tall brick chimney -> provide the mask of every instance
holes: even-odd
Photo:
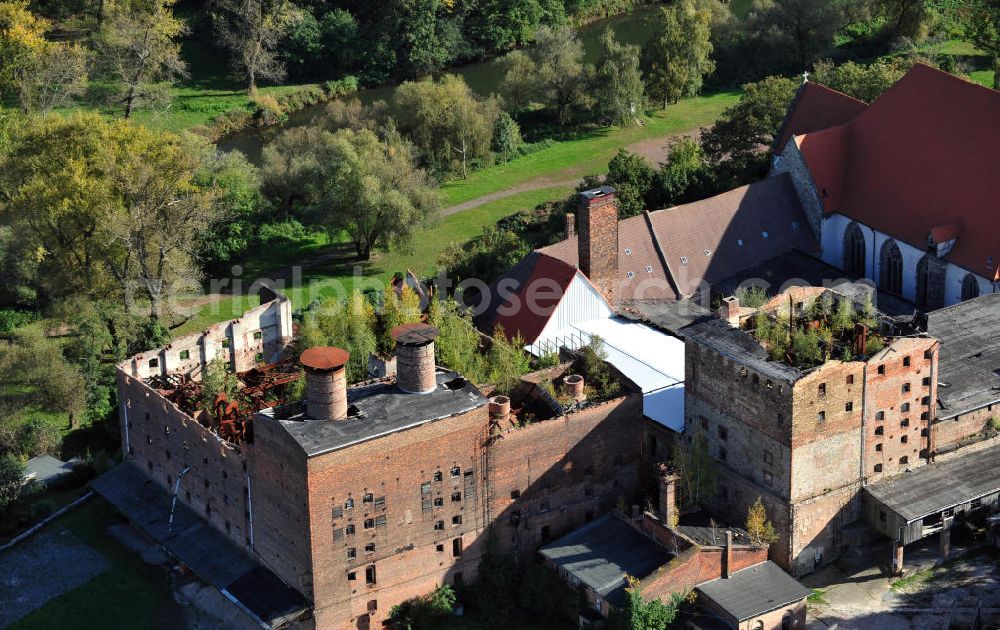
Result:
[[[725,533],[726,537],[724,554],[725,552],[723,571],[722,577],[728,579],[733,572],[733,536],[732,531],[728,530]]]
[[[300,364],[304,368],[306,381],[306,403],[308,416],[317,420],[343,420],[347,418],[348,412],[346,373],[345,367],[350,355],[343,349],[332,347],[312,347],[303,352],[300,358]]]
[[[618,272],[618,206],[614,188],[607,186],[582,192],[579,196],[578,225],[578,248],[579,268],[610,303],[614,303],[614,286]]]
[[[565,218],[565,237],[568,239],[574,237],[576,234],[576,217],[574,213],[566,213]]]
[[[676,495],[676,485],[679,477],[666,463],[661,463],[658,468],[659,470],[659,509],[662,522],[668,527],[673,528],[676,524],[679,515],[677,510]]]
[[[418,323],[399,325],[390,332],[396,342],[397,384],[405,392],[419,394],[429,393],[436,388],[435,349],[434,342],[440,331],[432,325]]]

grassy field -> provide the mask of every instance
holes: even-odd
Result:
[[[115,509],[101,499],[93,499],[70,512],[50,527],[65,527],[80,540],[100,552],[110,563],[109,569],[77,589],[67,592],[10,626],[6,630],[32,630],[42,628],[68,628],[83,629],[123,628],[166,629],[184,627],[183,619],[179,608],[173,599],[169,577],[162,569],[145,565],[138,555],[131,553],[108,536],[106,529],[121,519]]]
[[[620,148],[632,143],[696,129],[713,123],[722,111],[736,102],[739,97],[739,92],[724,92],[685,100],[657,112],[647,118],[643,127],[605,128],[587,133],[576,139],[557,143],[550,147],[504,164],[486,168],[472,173],[466,180],[453,180],[443,186],[447,205],[453,205],[501,190],[505,190],[530,179],[545,178],[557,181],[580,177],[584,175],[606,172],[608,162]]]

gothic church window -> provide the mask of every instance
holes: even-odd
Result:
[[[880,257],[880,288],[884,291],[898,295],[902,293],[902,272],[903,262],[901,252],[896,242],[890,239],[883,244]]]
[[[980,292],[979,289],[979,285],[977,280],[973,274],[969,273],[964,278],[962,282],[961,300],[964,301],[978,297]]]
[[[852,222],[847,228],[844,239],[844,269],[850,274],[863,277],[865,273],[866,247],[864,237],[860,227],[857,223]]]

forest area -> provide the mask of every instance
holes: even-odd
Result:
[[[579,32],[587,23],[640,8],[633,0],[394,0],[386,3],[310,0],[0,0],[0,513],[18,496],[24,460],[45,452],[84,457],[95,473],[116,456],[118,428],[113,366],[130,355],[165,344],[193,316],[175,311],[177,301],[237,264],[268,272],[282,254],[290,261],[330,251],[350,264],[380,263],[387,278],[408,268],[384,262],[388,254],[412,251],[431,229],[444,229],[444,210],[457,200],[456,186],[488,179],[567,147],[588,147],[607,134],[644,132],[715,95],[731,95],[708,120],[696,118],[703,132],[672,140],[662,165],[623,149],[579,186],[604,181],[619,190],[622,216],[699,199],[761,177],[767,170],[767,152],[802,76],[871,102],[918,60],[996,87],[1000,81],[1000,4],[994,0],[755,0],[678,0],[644,8],[652,26],[642,45],[601,30],[595,57],[589,59]],[[447,268],[454,277],[489,281],[533,248],[558,239],[567,191],[549,191],[538,201],[467,211],[472,230],[417,263]],[[366,322],[393,300],[381,292],[348,292],[345,304],[295,303],[311,341],[377,347],[371,324],[361,330],[346,325],[360,312]],[[269,128],[258,160],[215,144],[230,134]],[[493,63],[499,78],[486,93],[472,87],[457,70],[465,63]],[[448,361],[493,380],[510,378],[461,353],[460,343]],[[475,335],[467,314],[452,302],[440,316],[467,340]],[[387,98],[361,99],[358,90],[393,85]],[[318,113],[303,125],[281,125],[305,107]],[[508,354],[502,360],[526,370],[526,363]],[[185,109],[192,99],[211,105]]]

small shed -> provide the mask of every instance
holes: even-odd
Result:
[[[735,630],[789,630],[805,627],[806,600],[811,592],[770,560],[735,572],[729,576],[702,583],[696,587],[699,605],[708,616],[713,617],[725,627]]]

